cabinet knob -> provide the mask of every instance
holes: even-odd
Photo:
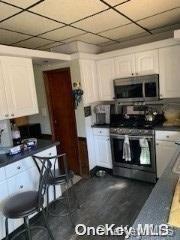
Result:
[[[160,97],[163,97],[162,93],[161,95],[160,93]]]
[[[110,141],[109,137],[108,139],[107,137],[107,141]]]
[[[16,168],[19,170],[22,168],[19,166]]]
[[[166,138],[169,138],[171,136],[167,135]]]
[[[138,75],[138,73],[135,74]]]
[[[9,115],[10,114],[5,114],[5,117],[8,117]]]
[[[49,153],[49,157],[50,156],[53,154]]]
[[[132,73],[132,77],[134,74],[135,73]]]
[[[23,189],[23,185],[20,185],[20,189]]]
[[[14,116],[14,114],[11,114],[11,116]]]
[[[160,143],[156,143],[156,146],[160,145],[158,144]]]

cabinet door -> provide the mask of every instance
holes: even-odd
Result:
[[[172,159],[173,155],[174,154],[176,150],[176,146],[174,142],[160,141],[156,141],[156,157],[157,173],[157,177],[160,177],[164,171],[165,169]]]
[[[81,78],[81,82],[82,88],[84,92],[83,98],[85,106],[86,105],[98,101],[99,96],[98,95],[98,86],[96,74],[96,68],[95,61],[91,60],[80,60],[80,66]]]
[[[134,55],[127,55],[123,56],[120,56],[115,58],[115,78],[127,77],[130,76],[134,75],[135,71],[135,60]]]
[[[142,52],[135,54],[136,68],[136,74],[141,75],[152,74],[159,73],[158,60],[158,50],[154,50],[152,51]]]
[[[21,58],[7,57],[1,57],[2,61],[3,69],[5,77],[4,77],[6,93],[9,112],[10,114],[9,118],[11,118],[29,115],[33,114],[38,113],[37,100],[36,91],[35,87],[34,76],[32,64],[32,60],[30,59]]]
[[[2,63],[0,59],[0,120],[7,119],[9,115],[7,103],[5,90],[4,81],[4,75],[2,67]]]
[[[97,70],[98,78],[99,90],[99,94],[100,100],[104,101],[105,100],[112,100],[114,96],[113,85],[113,81],[115,77],[114,60],[115,59],[108,59],[106,60],[102,60],[97,62]]]
[[[107,136],[95,136],[95,145],[96,161],[98,166],[109,168],[112,168],[112,160],[110,144],[110,138]]]
[[[176,98],[180,97],[180,89],[179,72],[180,52],[180,45],[175,45],[177,46],[166,47],[168,48],[163,48],[159,50],[159,55],[160,75],[160,94],[161,98]]]

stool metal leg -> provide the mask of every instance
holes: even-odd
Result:
[[[75,227],[72,217],[72,213],[70,199],[69,190],[67,182],[65,185],[66,189],[66,197],[65,197],[67,205],[68,212],[69,214],[68,215],[71,223],[73,227]]]
[[[46,216],[44,209],[42,209],[42,214],[45,226],[46,226],[47,230],[49,235],[52,240],[55,240],[53,236],[50,228],[49,227]]]
[[[8,218],[6,218],[5,220],[5,224],[6,238],[4,239],[9,240],[9,231],[8,222]]]
[[[30,229],[29,219],[30,218],[26,217],[24,219],[25,226],[27,233],[28,240],[32,240]]]

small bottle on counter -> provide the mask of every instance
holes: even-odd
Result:
[[[12,123],[12,133],[13,145],[16,146],[21,144],[21,137],[20,132],[16,124],[14,123]]]

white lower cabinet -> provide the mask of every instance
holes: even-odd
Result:
[[[97,135],[94,135],[95,147],[96,165],[98,166],[112,169],[112,158],[111,153],[110,138],[108,129],[99,129],[95,128],[93,133]]]
[[[0,180],[0,239],[1,239],[5,237],[4,221],[5,220],[2,213],[1,208],[3,204],[3,201],[10,196],[25,191],[37,191],[39,186],[39,172],[31,156],[27,158],[23,159],[7,166],[4,168],[0,168],[0,173],[2,173]],[[21,225],[23,224],[23,219],[19,219],[11,220],[10,218],[9,223],[9,232],[11,232],[16,229]],[[48,149],[41,152],[36,155],[41,156],[45,156],[43,157],[53,156],[57,155],[57,152],[56,147],[52,147]],[[56,195],[58,198],[61,194],[61,187],[57,185],[56,190]],[[53,189],[54,188],[50,187],[49,196],[50,194],[50,201],[54,200],[53,199]],[[58,161],[56,164],[56,168],[58,168]],[[46,207],[46,196],[45,199],[45,204],[44,204]],[[54,161],[53,159],[52,162]]]
[[[161,176],[165,169],[171,161],[175,152],[176,152],[177,145],[175,143],[180,137],[180,132],[172,131],[156,131],[156,158],[157,174],[158,179]]]

